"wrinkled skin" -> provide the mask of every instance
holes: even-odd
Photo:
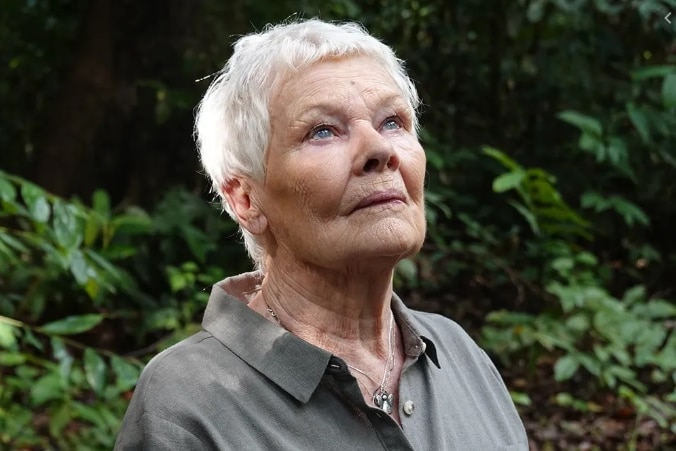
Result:
[[[372,264],[371,259],[384,257],[392,263],[419,250],[425,233],[423,190],[425,155],[412,129],[411,113],[394,82],[381,67],[365,56],[319,63],[284,84],[271,103],[271,140],[267,157],[267,175],[259,200],[271,232],[266,237],[266,246],[273,260],[280,256],[293,258],[312,265],[336,269],[360,262]],[[353,211],[355,207],[366,195],[387,189],[399,191],[405,195],[405,202],[392,202]]]
[[[398,328],[390,332],[393,269],[399,260],[419,251],[425,237],[424,192],[425,155],[412,127],[412,114],[396,84],[372,58],[360,56],[319,62],[294,74],[279,85],[270,102],[271,137],[267,154],[265,179],[261,182],[242,177],[230,181],[225,187],[226,197],[243,227],[257,236],[267,251],[266,273],[260,290],[250,298],[249,307],[274,322],[267,309],[272,308],[283,327],[301,338],[339,356],[371,376],[355,375],[367,401],[378,386],[373,381],[383,378],[384,364],[390,357],[389,340],[394,342],[394,365],[386,389],[396,396],[400,372],[405,358]],[[399,418],[395,404],[394,417]]]

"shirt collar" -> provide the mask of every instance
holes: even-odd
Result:
[[[406,354],[411,357],[417,358],[424,354],[434,363],[437,368],[440,368],[434,343],[429,338],[422,336],[414,324],[413,315],[396,293],[393,294],[391,305],[394,314],[400,329],[404,344],[404,350]]]
[[[228,278],[213,286],[202,324],[203,329],[211,334],[237,356],[264,375],[299,401],[304,403],[308,401],[316,389],[325,373],[332,354],[301,339],[269,321],[252,310],[247,306],[248,296],[254,293],[262,280],[262,275],[258,272],[251,272]],[[406,355],[416,358],[425,353],[438,368],[439,366],[434,345],[430,340],[420,335],[414,326],[410,312],[397,295],[393,295],[392,308],[402,333]]]

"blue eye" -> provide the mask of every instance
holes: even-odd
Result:
[[[333,132],[329,127],[325,126],[320,126],[312,131],[310,135],[310,139],[318,140],[330,138],[335,134]]]
[[[383,128],[387,130],[395,130],[401,128],[400,124],[393,118],[386,120],[384,124],[383,123]]]

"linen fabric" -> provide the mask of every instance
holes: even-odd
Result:
[[[293,335],[247,307],[247,295],[255,290],[262,277],[259,273],[248,273],[225,280],[213,286],[202,324],[203,330],[155,356],[143,371],[118,435],[115,450],[436,450],[528,450],[525,430],[503,381],[489,358],[456,323],[442,316],[408,309],[395,294],[392,300],[392,310],[402,335],[406,356],[397,397],[401,426],[385,413],[365,402],[357,382],[342,359]]]

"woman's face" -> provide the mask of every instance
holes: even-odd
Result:
[[[293,75],[278,87],[270,102],[271,134],[266,163],[267,171],[263,185],[259,187],[256,198],[269,226],[264,240],[270,258],[289,258],[305,264],[334,268],[386,258],[395,262],[420,250],[425,234],[423,187],[425,170],[425,154],[412,129],[412,114],[396,84],[381,66],[368,57],[361,56],[319,62]]]

